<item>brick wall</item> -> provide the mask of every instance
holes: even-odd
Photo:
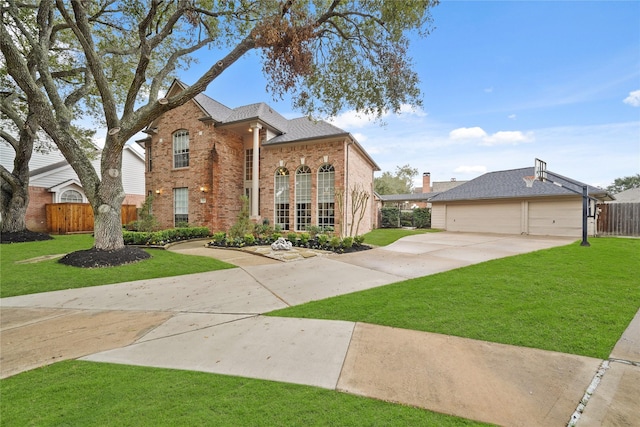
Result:
[[[325,164],[324,156],[327,156],[327,163],[333,165],[335,172],[335,190],[342,189],[342,182],[341,178],[344,174],[344,158],[343,154],[344,140],[338,140],[316,143],[278,145],[274,146],[265,145],[261,150],[260,157],[260,195],[261,199],[260,214],[262,218],[267,218],[272,225],[275,220],[274,182],[276,170],[280,167],[280,160],[289,171],[289,202],[290,206],[289,219],[292,231],[295,227],[295,177],[296,171],[301,165],[301,158],[304,157],[305,165],[311,169],[311,205],[312,225],[317,225],[317,211],[318,171],[321,166]],[[341,218],[336,215],[336,231],[341,223]]]
[[[30,200],[27,208],[25,222],[28,230],[40,232],[47,232],[47,226],[45,204],[53,203],[53,194],[46,188],[29,186],[29,196]]]
[[[348,234],[353,221],[353,234],[361,235],[369,231],[374,228],[376,221],[376,211],[374,208],[373,185],[373,172],[370,164],[360,150],[353,144],[348,147],[348,175],[345,179],[347,197],[345,209],[347,218],[345,226]],[[351,207],[351,191],[355,188],[369,192],[370,196],[365,207],[365,213],[360,223],[356,233],[357,222],[359,217],[359,213],[354,217]]]
[[[158,133],[151,137],[152,170],[145,173],[145,188],[154,194],[153,213],[163,228],[174,227],[174,211],[173,188],[188,188],[189,198],[188,214],[190,224],[201,226],[209,226],[213,231],[229,228],[236,220],[239,210],[239,198],[242,194],[242,182],[244,152],[242,138],[238,135],[228,131],[216,129],[211,125],[198,120],[204,114],[193,102],[164,114],[157,122]],[[189,167],[173,168],[173,133],[181,129],[189,130]],[[149,148],[146,161],[149,165]]]
[[[153,170],[145,173],[146,190],[154,194],[153,213],[163,228],[174,227],[173,188],[184,187],[189,188],[189,224],[207,226],[213,231],[227,230],[236,222],[241,206],[240,198],[244,193],[244,176],[245,148],[252,146],[250,139],[229,130],[216,128],[197,119],[204,113],[192,102],[164,114],[156,123],[158,131],[147,144],[151,149]],[[305,157],[305,164],[312,170],[312,224],[317,225],[317,171],[325,163],[324,155],[335,170],[336,190],[344,189],[347,181],[345,173],[346,163],[346,140],[342,138],[310,143],[294,143],[260,147],[260,217],[268,219],[270,224],[275,223],[274,202],[274,178],[281,161],[290,173],[290,227],[295,228],[295,171],[301,165],[300,158]],[[351,144],[349,158],[349,185],[359,184],[372,192],[373,176],[371,166],[359,150]],[[188,168],[173,169],[173,133],[181,129],[189,130],[190,163]],[[373,197],[370,198],[366,217],[362,220],[359,235],[369,231],[373,225]],[[336,214],[336,230],[340,229],[344,215]],[[264,128],[261,132],[261,141],[266,136]],[[146,161],[149,165],[149,148]],[[205,191],[201,192],[200,187],[204,187]]]

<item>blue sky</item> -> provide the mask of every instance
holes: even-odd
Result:
[[[422,172],[430,172],[432,181],[468,180],[490,171],[533,166],[536,157],[546,160],[549,170],[595,185],[607,186],[616,178],[640,173],[640,1],[444,1],[433,12],[435,29],[427,39],[415,39],[411,51],[421,82],[424,104],[421,109],[385,116],[385,127],[348,111],[333,119],[333,123],[354,135],[385,172],[406,164],[419,170],[416,185],[420,186]],[[292,107],[289,99],[275,100],[267,93],[257,54],[252,54],[236,63],[208,87],[206,94],[230,107],[265,101],[288,118],[300,116]],[[181,73],[180,79],[192,84],[215,58],[210,52],[200,56],[200,63]]]

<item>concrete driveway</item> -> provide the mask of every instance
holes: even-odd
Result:
[[[202,371],[311,385],[378,398],[501,425],[526,426],[566,425],[604,361],[596,359],[352,322],[266,317],[260,314],[288,306],[370,288],[494,259],[572,243],[577,239],[545,238],[442,232],[407,237],[387,247],[351,254],[322,256],[291,262],[280,262],[236,251],[208,249],[201,243],[178,245],[171,250],[194,255],[208,255],[233,262],[241,268],[221,271],[1,299],[2,353],[1,377],[67,358],[95,361]],[[590,420],[631,419],[637,414],[632,403],[640,399],[640,366],[640,338],[635,337],[640,317],[636,315],[635,326],[622,339],[626,364],[616,368],[617,381],[601,402],[614,395],[618,406],[613,413],[606,404],[589,414]],[[44,336],[42,331],[62,331]]]

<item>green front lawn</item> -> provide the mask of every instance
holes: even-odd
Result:
[[[336,297],[272,312],[273,316],[298,317],[355,321],[444,334],[595,357],[606,359],[617,341],[640,307],[640,239],[592,238],[590,247],[582,247],[577,243],[565,246],[487,262],[438,274],[405,281],[369,290]]]
[[[383,228],[375,229],[364,235],[364,243],[377,246],[385,246],[390,244],[403,237],[412,235],[421,234],[432,232],[437,232],[442,231],[437,229],[421,229]]]
[[[0,381],[0,423],[4,426],[150,426],[356,426],[478,426],[485,424],[410,407],[313,387],[195,372],[73,361],[66,361],[11,377]]]
[[[58,263],[56,258],[32,263],[19,263],[22,261],[49,255],[62,255],[74,251],[88,249],[93,246],[93,237],[89,235],[66,235],[56,236],[51,240],[36,242],[5,244],[0,245],[0,297],[5,297],[65,289],[103,285],[138,280],[181,275],[235,267],[227,263],[207,257],[185,255],[159,249],[147,249],[152,258],[137,263],[115,267],[86,269],[68,266]]]

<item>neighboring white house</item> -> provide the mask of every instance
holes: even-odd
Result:
[[[583,183],[553,173],[553,181],[534,181],[532,187],[527,186],[522,178],[534,175],[534,167],[492,172],[488,173],[450,190],[440,193],[429,199],[432,206],[432,227],[450,231],[561,236],[580,237],[582,232],[582,199],[581,190]],[[588,195],[599,202],[612,199],[606,191],[596,187],[588,186]],[[595,235],[595,218],[588,218],[588,235]],[[590,200],[590,212],[596,212],[594,200]]]
[[[47,231],[45,204],[55,203],[89,203],[77,175],[59,150],[54,149],[47,153],[34,152],[29,163],[30,173],[30,181],[29,185],[30,201],[26,216],[27,228],[33,231]],[[137,145],[126,144],[123,153],[123,163],[122,167],[123,185],[126,196],[123,204],[141,206],[145,198],[144,176],[145,170],[144,154]],[[15,155],[13,148],[4,141],[0,140],[0,164],[10,171],[13,170],[13,162]],[[91,163],[96,170],[100,171],[100,157]]]

